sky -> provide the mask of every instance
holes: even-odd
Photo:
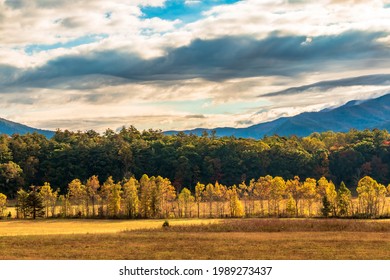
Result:
[[[339,106],[351,100],[372,98],[390,93],[390,0],[325,0],[321,1],[287,0],[125,0],[0,0],[0,117],[43,129],[95,130],[102,133],[108,128],[115,130],[132,125],[139,129],[185,130],[195,128],[242,127],[304,112]]]

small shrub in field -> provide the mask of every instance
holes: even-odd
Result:
[[[163,228],[167,228],[170,227],[169,223],[166,219],[166,222],[165,220],[162,226]]]

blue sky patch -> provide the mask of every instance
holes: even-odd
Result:
[[[163,7],[157,7],[145,6],[141,8],[143,14],[143,18],[152,18],[157,17],[166,20],[174,20],[179,19],[183,22],[186,23],[195,21],[201,18],[203,12],[208,10],[215,6],[229,4],[233,4],[242,0],[200,0],[202,1],[167,0]]]
[[[108,37],[108,36],[104,34],[100,34],[98,35],[91,35],[80,37],[76,39],[68,41],[69,42],[50,44],[35,44],[29,45],[25,48],[25,52],[29,55],[43,51],[46,51],[61,48],[71,48],[100,41],[101,40]]]

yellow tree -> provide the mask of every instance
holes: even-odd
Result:
[[[240,217],[244,216],[244,212],[242,204],[240,200],[239,199],[238,193],[236,185],[233,185],[232,187],[227,190],[227,195],[229,202],[230,216],[233,217]]]
[[[140,212],[143,218],[149,218],[152,216],[151,213],[151,208],[152,188],[152,184],[155,182],[152,182],[148,176],[148,175],[144,174],[140,179],[139,181],[140,185],[139,191],[140,207]]]
[[[371,217],[379,215],[383,205],[384,205],[386,193],[386,189],[384,185],[380,184],[375,180],[369,176],[366,176],[359,180],[356,190],[358,193],[359,204],[359,208],[360,212]]]
[[[48,182],[45,182],[43,186],[40,187],[40,191],[39,192],[43,200],[43,204],[45,208],[45,213],[46,217],[49,217],[49,209],[53,217],[55,213],[55,208],[58,196],[59,190],[53,191],[53,190]]]
[[[69,200],[69,193],[65,194],[67,195],[60,195],[58,199],[59,203],[61,207],[60,213],[63,217],[67,217],[69,214],[70,208],[71,208]]]
[[[70,202],[73,207],[73,209],[76,211],[72,214],[75,214],[79,216],[83,215],[85,211],[86,198],[86,189],[79,179],[73,179],[68,185],[68,193]]]
[[[98,176],[94,175],[87,179],[86,186],[87,198],[88,196],[87,203],[87,215],[89,215],[89,205],[91,202],[92,211],[92,215],[93,217],[96,216],[95,206],[98,199],[98,190],[100,186],[100,182],[99,181]]]
[[[318,200],[323,200],[326,195],[326,199],[330,204],[330,212],[331,210],[333,216],[337,216],[337,193],[335,187],[335,186],[332,181],[328,181],[325,177],[321,177],[317,182],[317,190]]]
[[[160,198],[161,204],[161,209],[163,216],[168,217],[174,201],[176,197],[176,190],[168,178],[164,178],[157,183],[160,184],[161,196],[161,200]]]
[[[164,207],[163,194],[164,189],[166,186],[166,181],[160,176],[156,176],[158,177],[152,177],[150,178],[151,196],[151,212],[152,217],[162,217],[163,207]]]
[[[123,202],[126,214],[129,218],[134,218],[138,216],[139,210],[138,212],[139,206],[139,199],[138,194],[139,184],[137,180],[135,178],[131,177],[123,186]]]
[[[298,205],[300,202],[303,196],[302,193],[302,183],[300,182],[300,178],[297,176],[295,176],[293,180],[291,179],[289,179],[286,183],[286,190],[289,195],[291,195],[291,198],[290,197],[289,200],[291,205],[291,199],[296,203],[294,208],[296,212],[296,216],[297,218],[299,214],[298,211]]]
[[[301,190],[302,194],[302,198],[306,201],[308,208],[308,215],[311,216],[312,212],[312,206],[316,198],[316,187],[317,183],[315,179],[311,178],[306,178],[306,179],[303,184]],[[302,205],[301,210],[302,215],[304,212],[304,204],[300,204]]]
[[[120,214],[121,206],[121,200],[122,188],[120,184],[118,183],[114,183],[110,189],[108,194],[107,201],[108,215],[112,217],[116,217]]]
[[[297,215],[297,206],[296,202],[292,196],[291,192],[290,194],[289,192],[287,196],[286,207],[286,212],[287,216],[291,217],[295,215]]]
[[[182,217],[184,212],[184,217],[191,217],[191,211],[192,205],[195,200],[191,193],[189,189],[185,188],[183,188],[178,197],[179,211],[179,216]]]
[[[207,184],[203,193],[205,200],[209,202],[209,217],[212,217],[212,213],[214,197],[214,188],[213,184],[209,183],[210,184]]]
[[[217,203],[217,215],[220,215],[218,216],[223,217],[224,215],[224,205],[226,201],[226,193],[227,189],[226,186],[223,185],[216,182],[214,186],[214,194],[215,200]]]
[[[112,176],[109,176],[100,188],[99,195],[101,203],[100,209],[99,212],[100,212],[100,216],[107,216],[108,214],[108,198],[115,184],[113,178],[112,180]]]
[[[260,212],[263,217],[265,213],[264,201],[268,201],[270,197],[270,194],[273,177],[269,175],[268,175],[264,177],[260,177],[255,183],[254,187],[254,191],[253,191],[255,196],[260,202]]]
[[[200,204],[202,200],[203,193],[205,188],[205,185],[198,182],[195,187],[195,201],[197,205],[197,216],[199,219],[200,215]]]
[[[248,187],[244,181],[238,186],[238,192],[240,195],[241,200],[245,201],[244,202],[244,212],[247,217],[249,214],[249,207],[247,201],[248,203],[249,197],[249,192]]]
[[[7,196],[2,193],[0,193],[0,217],[3,217],[4,215],[5,209],[6,211],[7,200]]]
[[[286,183],[284,179],[279,176],[277,176],[272,179],[270,191],[269,195],[270,201],[270,208],[271,208],[274,215],[279,215],[280,213],[280,202],[282,201],[283,197],[285,194],[286,187]]]

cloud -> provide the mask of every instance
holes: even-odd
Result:
[[[202,119],[207,118],[203,115],[188,115],[186,116],[185,117],[185,118],[192,119]]]
[[[212,81],[221,81],[238,78],[269,76],[282,76],[295,77],[302,74],[317,71],[333,71],[374,68],[380,65],[388,65],[390,58],[390,49],[376,39],[383,37],[384,33],[354,32],[348,32],[335,36],[325,36],[313,37],[310,43],[302,46],[302,42],[307,42],[306,37],[298,36],[271,36],[261,40],[257,40],[247,37],[227,37],[210,40],[196,40],[187,46],[168,49],[164,56],[151,59],[143,59],[137,54],[114,50],[63,56],[49,61],[46,65],[25,71],[22,76],[13,84],[37,87],[51,87],[73,77],[85,77],[91,75],[99,75],[103,77],[113,77],[117,83],[119,78],[124,83],[130,83],[150,81],[173,81],[199,78]]]
[[[328,90],[340,87],[361,86],[375,85],[377,86],[382,85],[386,85],[390,86],[390,74],[377,74],[375,75],[370,75],[348,78],[333,80],[323,81],[307,85],[296,87],[289,88],[284,90],[260,95],[260,96],[265,97],[279,96],[283,95],[284,96],[290,94],[295,94],[304,92],[309,91],[328,91]]]

